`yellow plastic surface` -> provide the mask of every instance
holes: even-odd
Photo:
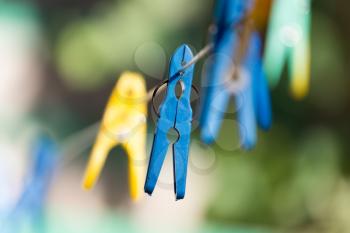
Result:
[[[129,183],[130,187],[130,195],[133,200],[137,200],[143,192],[143,186],[145,174],[146,152],[146,126],[147,104],[146,95],[147,97],[146,87],[144,79],[140,74],[129,72],[125,72],[121,76],[114,89],[108,102],[98,134],[85,172],[85,176],[83,182],[84,189],[91,189],[95,184],[105,163],[107,157],[112,148],[120,144],[126,151],[128,155]]]

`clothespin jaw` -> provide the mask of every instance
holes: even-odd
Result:
[[[242,62],[238,75],[239,79],[243,80],[244,85],[240,88],[236,94],[237,118],[239,125],[240,142],[242,147],[247,150],[251,149],[255,146],[257,139],[257,124],[264,129],[270,129],[272,122],[272,118],[269,91],[265,80],[260,53],[261,45],[259,34],[254,31],[248,39],[248,45],[247,50]]]
[[[248,47],[242,63],[241,71],[239,75],[242,80],[246,80],[245,85],[240,92],[236,101],[240,103],[240,109],[237,109],[237,116],[240,127],[240,134],[241,144],[243,148],[248,150],[253,148],[255,146],[257,139],[257,124],[264,130],[270,129],[272,122],[272,115],[270,95],[266,79],[261,56],[261,38],[258,32],[253,31],[248,39]]]
[[[183,71],[183,66],[191,61],[193,57],[191,50],[187,45],[181,45],[175,52],[172,57],[170,64],[169,78],[167,88],[167,93],[165,99],[160,108],[160,116],[158,120],[155,134],[144,188],[145,192],[151,195],[153,192],[157,182],[170,142],[167,137],[169,130],[173,128],[178,132],[178,139],[173,145],[174,179],[174,184],[176,199],[183,199],[185,194],[188,158],[190,139],[192,115],[192,111],[190,103],[191,88],[192,84],[194,65],[193,65]],[[182,90],[182,94],[179,96],[176,95],[176,86],[181,84]]]
[[[238,94],[236,98],[237,106],[241,106],[237,111],[237,118],[240,125],[240,134],[241,144],[243,148],[248,150],[253,148],[257,142],[256,126],[257,123],[262,129],[266,130],[270,129],[272,122],[272,115],[270,95],[263,67],[261,55],[261,40],[260,35],[254,31],[249,39],[249,44],[239,75],[242,80],[246,80],[245,85]]]
[[[237,107],[239,103],[241,105],[237,111],[237,120],[239,124],[239,129],[240,143],[241,147],[247,150],[251,150],[255,145],[257,140],[256,131],[257,131],[256,126],[256,119],[254,105],[252,76],[248,75],[246,69],[245,71],[241,71],[240,78],[247,79],[245,86],[237,95],[236,99]]]
[[[146,144],[146,133],[147,97],[146,87],[144,79],[140,74],[130,72],[126,72],[122,74],[115,87],[108,102],[97,137],[95,144],[94,144],[86,170],[83,182],[83,188],[88,189],[93,187],[101,172],[102,168],[111,149],[119,144],[125,149],[128,155],[129,181],[130,195],[133,200],[137,200],[140,196],[142,192],[142,185],[144,177],[145,169],[143,165],[146,160],[145,148]]]
[[[208,71],[208,75],[203,86],[202,91],[203,94],[201,98],[202,100],[200,120],[201,134],[201,139],[204,143],[208,144],[212,144],[215,140],[217,136],[225,113],[227,108],[230,97],[230,94],[226,87],[227,87],[227,80],[229,76],[229,70],[228,68],[233,66],[232,60],[227,52],[233,50],[232,45],[235,40],[234,35],[227,35],[226,39],[216,51],[221,51],[215,54],[211,64]]]
[[[280,79],[285,62],[288,61],[289,65],[290,86],[292,95],[298,99],[303,98],[307,93],[309,89],[310,71],[310,30],[311,8],[311,0],[275,0],[272,11],[267,39],[264,63],[271,86],[276,86]]]

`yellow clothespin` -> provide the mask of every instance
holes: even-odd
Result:
[[[121,76],[114,89],[107,105],[96,141],[93,147],[83,181],[83,188],[88,189],[93,187],[97,179],[106,160],[107,156],[111,149],[119,144],[126,150],[129,160],[128,164],[129,174],[130,195],[133,200],[138,199],[143,191],[143,185],[145,173],[146,153],[146,133],[147,97],[146,87],[144,79],[140,74],[129,72],[124,72]]]

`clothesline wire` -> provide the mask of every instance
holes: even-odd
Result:
[[[98,121],[94,123],[73,134],[66,138],[62,144],[62,151],[63,157],[61,165],[63,167],[65,167],[77,158],[81,154],[88,149],[91,145],[97,134],[100,127],[101,121]],[[211,53],[214,48],[214,43],[211,42],[207,44],[187,63],[183,66],[181,70],[178,71],[179,73],[184,71],[190,67],[198,62],[206,56]],[[232,27],[233,30],[238,28],[240,26],[246,26],[246,21],[250,16],[250,12],[247,12],[246,16],[245,16],[238,22]],[[148,91],[145,100],[148,103],[152,98],[154,92],[158,87],[161,91],[163,87],[155,86]],[[240,63],[239,59],[234,63],[234,67],[236,66],[236,62]],[[235,79],[236,74],[232,74],[233,78]]]
[[[101,121],[98,121],[69,136],[63,141],[61,153],[63,157],[60,166],[61,168],[65,168],[67,166],[76,159],[76,158],[90,147],[101,125]],[[213,43],[210,43],[205,46],[187,63],[183,67],[179,72],[184,71],[190,67],[198,62],[211,52],[213,48]],[[147,93],[146,102],[149,102],[152,98],[153,94],[157,87],[157,86],[150,89]]]
[[[69,136],[63,141],[61,145],[61,149],[60,153],[62,157],[59,164],[59,168],[64,168],[68,166],[72,162],[80,155],[87,150],[91,146],[93,141],[95,138],[99,128],[100,128],[100,121],[98,121],[74,133]]]
[[[200,50],[196,55],[177,72],[178,73],[185,71],[187,69],[198,62],[211,52],[214,46],[214,44],[213,43],[209,43]],[[152,99],[154,91],[156,90],[158,86],[155,86],[147,92],[147,102],[148,102]]]

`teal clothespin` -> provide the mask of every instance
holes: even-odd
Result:
[[[267,38],[266,48],[264,62],[265,68],[271,85],[274,86],[279,82],[285,62],[288,61],[289,66],[290,86],[292,94],[296,98],[303,98],[307,93],[309,88],[310,70],[310,30],[311,8],[311,0],[275,0],[272,10]]]

